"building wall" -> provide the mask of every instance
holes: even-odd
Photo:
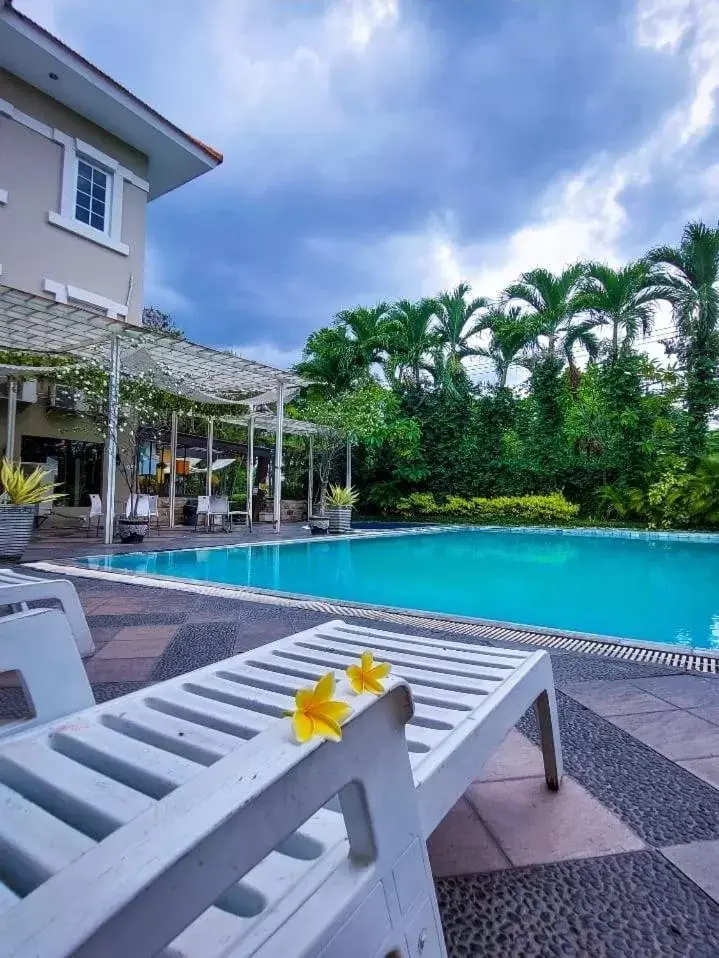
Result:
[[[141,323],[147,194],[142,181],[148,176],[148,158],[87,120],[6,72],[0,69],[0,247],[1,283],[23,291],[56,298],[67,293],[66,286],[127,308],[127,322]],[[48,212],[61,213],[64,165],[69,142],[75,151],[76,141],[86,144],[120,164],[122,172],[113,174],[114,185],[122,191],[121,229],[117,237],[121,245],[128,247],[126,254],[48,222]],[[46,290],[46,279],[62,288],[61,292]],[[36,122],[30,125],[17,119],[18,111]],[[13,108],[10,116],[2,111],[2,100]],[[88,300],[77,304],[87,307]],[[106,311],[101,301],[99,311]]]
[[[104,436],[93,422],[71,414],[55,412],[47,407],[42,399],[35,403],[26,404],[18,402],[17,410],[14,458],[19,461],[23,436],[32,436],[104,443]],[[116,472],[116,501],[118,505],[125,502],[130,493],[123,472],[118,468]],[[3,455],[7,434],[7,400],[3,398],[0,402],[0,437],[3,437]],[[82,514],[87,513],[87,508],[74,509],[61,505],[62,512]]]

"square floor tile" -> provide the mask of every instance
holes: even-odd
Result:
[[[635,680],[635,684],[646,691],[663,699],[680,708],[695,708],[711,705],[719,705],[719,680],[707,677],[682,675],[676,676],[641,679]]]
[[[719,757],[709,757],[707,758],[695,759],[677,762],[679,765],[716,788],[719,789]]]
[[[702,719],[718,726],[719,726],[719,704],[716,704],[688,710],[694,715]]]
[[[574,683],[565,687],[564,691],[581,704],[602,716],[607,716],[669,710],[674,707],[670,703],[639,688],[632,681],[618,680],[616,681],[598,681]]]
[[[433,874],[435,878],[487,872],[509,867],[509,861],[487,830],[468,801],[463,796],[428,839],[427,845]]]
[[[543,778],[475,783],[469,790],[466,796],[500,847],[515,866],[538,864],[578,858],[586,858],[638,850],[645,847],[636,834],[571,778],[565,777],[559,792],[549,792]]]
[[[688,712],[680,710],[608,717],[610,721],[662,754],[673,760],[705,757],[719,755],[719,728]]]
[[[477,781],[492,781],[541,776],[545,775],[541,750],[517,730],[512,729],[499,748],[485,765]]]
[[[704,841],[684,845],[672,846],[662,849],[662,853],[688,877],[716,902],[719,903],[719,841]]]
[[[109,659],[96,657],[87,664],[86,670],[91,683],[108,682],[143,681],[148,680],[154,664],[155,658],[121,658]]]
[[[120,641],[156,641],[163,640],[166,642],[173,638],[180,628],[176,623],[172,625],[151,625],[125,626],[118,631],[115,638]]]

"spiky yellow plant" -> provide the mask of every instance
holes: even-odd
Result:
[[[46,480],[50,474],[38,466],[30,475],[25,475],[20,465],[14,463],[5,458],[0,467],[0,484],[2,488],[2,494],[8,504],[17,505],[33,505],[43,502],[51,501],[62,497],[63,493],[56,493],[54,484]]]

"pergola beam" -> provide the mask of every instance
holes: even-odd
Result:
[[[16,377],[12,376],[8,378],[8,403],[7,422],[6,457],[10,462],[14,462],[15,458],[15,445],[17,410],[17,405],[18,383]]]
[[[114,532],[115,494],[119,409],[120,365],[120,339],[119,335],[113,335],[110,345],[110,367],[108,381],[108,404],[107,433],[105,447],[104,480],[105,484],[104,493],[104,510],[105,516],[104,541],[107,546],[113,542]]]
[[[282,485],[284,408],[284,384],[281,380],[277,385],[276,416],[274,480],[273,489],[273,531],[279,535],[281,524],[281,507]]]

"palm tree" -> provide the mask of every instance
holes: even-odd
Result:
[[[303,359],[294,367],[297,373],[314,383],[323,385],[333,392],[343,392],[351,387],[356,377],[354,343],[344,327],[331,326],[322,328],[310,334],[303,351]]]
[[[438,308],[437,313],[438,322],[437,329],[446,348],[448,368],[456,368],[462,359],[473,354],[475,350],[470,341],[484,329],[486,324],[478,314],[490,305],[489,300],[484,297],[477,297],[468,301],[466,297],[472,288],[468,283],[462,282],[452,291],[441,293],[437,299]]]
[[[354,364],[358,370],[368,372],[373,364],[382,362],[388,334],[387,323],[390,308],[387,303],[381,302],[371,308],[359,307],[339,312],[334,320],[337,326],[346,330],[349,338],[354,344]]]
[[[617,269],[605,264],[595,263],[587,265],[583,293],[579,296],[581,311],[586,311],[601,321],[612,325],[611,356],[614,361],[618,355],[620,330],[624,331],[623,343],[630,343],[635,340],[640,330],[645,337],[651,329],[655,307],[658,297],[647,261],[640,260]]]
[[[648,254],[649,262],[655,265],[655,293],[671,304],[676,325],[676,335],[673,347],[686,376],[685,402],[689,420],[689,451],[694,455],[701,455],[705,447],[709,418],[719,402],[719,229],[712,229],[699,222],[686,224],[679,247],[658,247]]]
[[[577,345],[584,347],[592,359],[598,354],[599,345],[593,330],[600,323],[597,317],[576,323],[576,318],[582,310],[582,287],[585,275],[585,266],[576,263],[557,275],[540,268],[522,274],[519,281],[505,289],[504,301],[516,300],[526,305],[538,320],[538,338],[546,340],[546,345],[538,341],[537,348],[542,356],[554,359],[561,355],[569,363],[570,381],[575,389],[578,383],[579,372],[573,353]]]
[[[539,328],[536,316],[525,313],[517,306],[499,306],[485,316],[486,324],[492,334],[488,346],[477,347],[476,354],[487,357],[493,362],[500,387],[506,386],[509,371],[512,366],[520,364],[520,360],[526,349],[536,342]]]
[[[400,300],[391,308],[387,330],[389,335],[387,349],[389,356],[389,365],[400,379],[408,373],[414,385],[419,388],[421,384],[421,374],[425,357],[429,354],[442,342],[436,329],[439,307],[438,301],[426,298],[414,303],[408,300]]]

